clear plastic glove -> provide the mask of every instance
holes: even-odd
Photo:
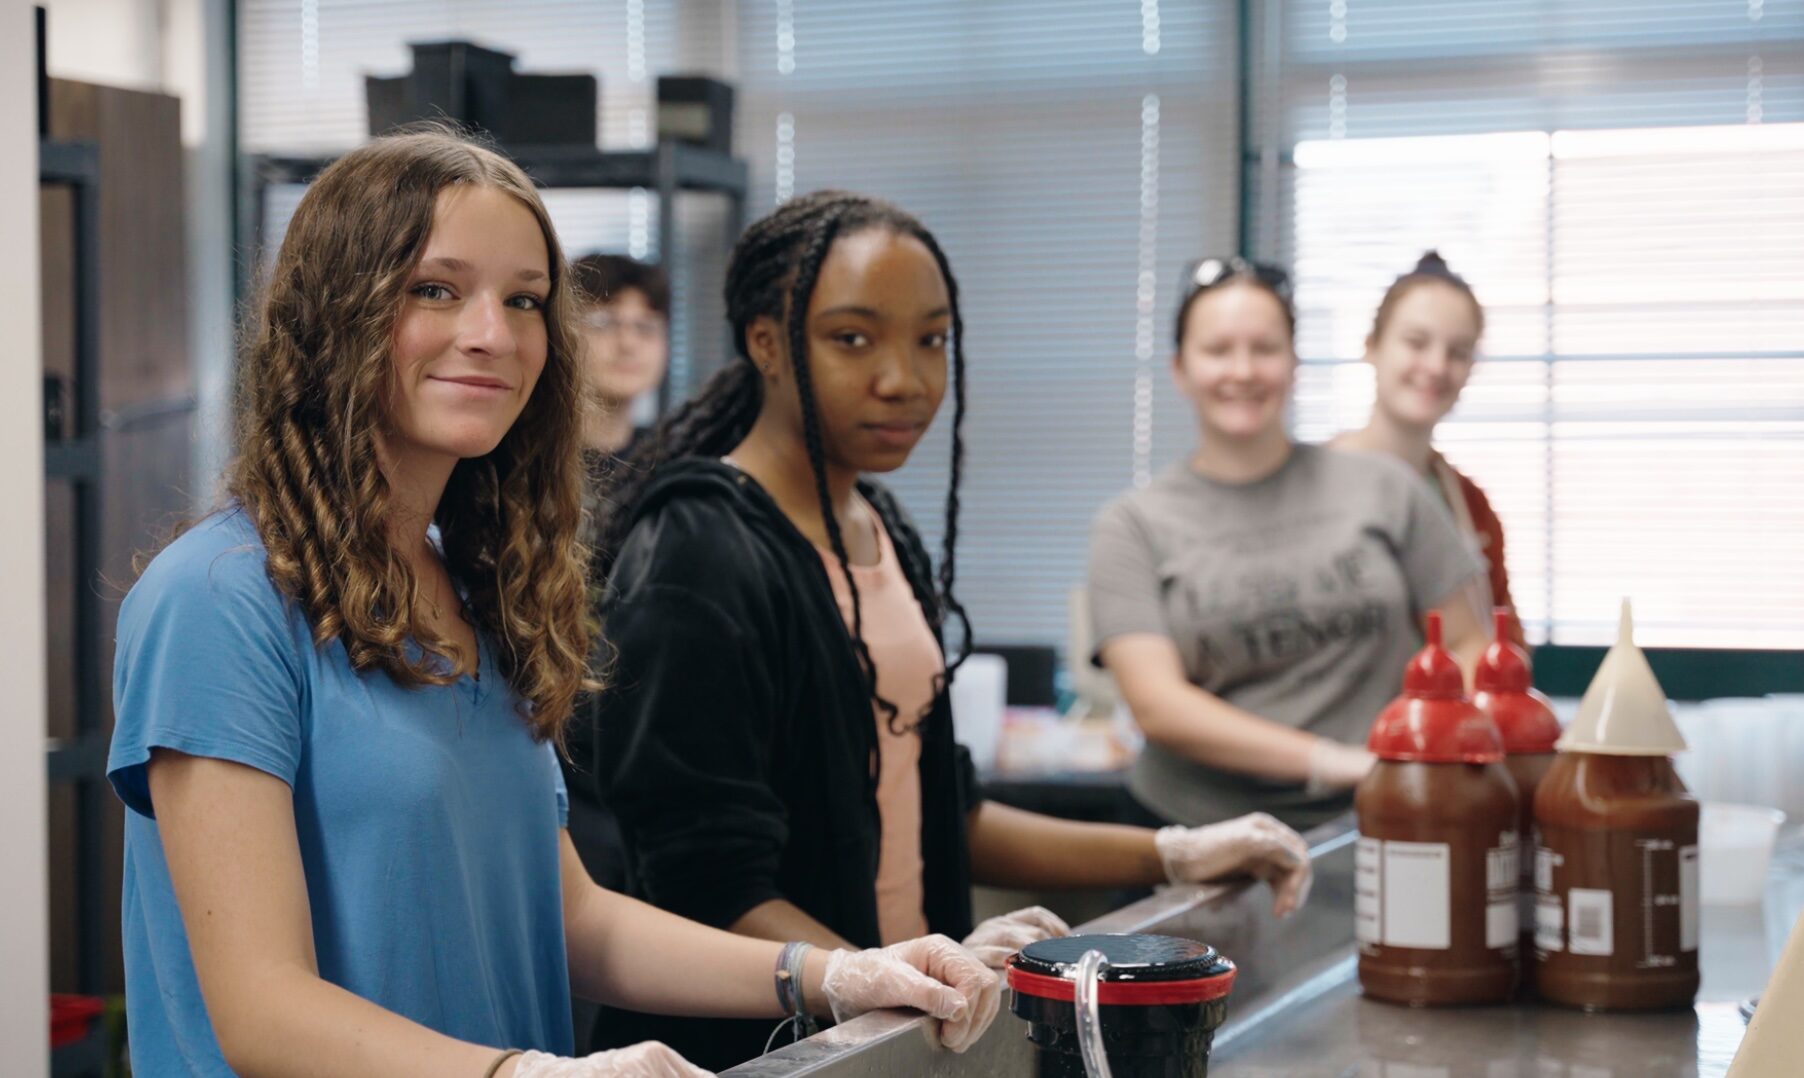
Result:
[[[997,1014],[1000,998],[1000,981],[980,960],[943,935],[931,935],[876,949],[855,952],[841,949],[829,955],[822,986],[836,1021],[842,1022],[868,1011],[885,1008],[913,1008],[941,1021],[938,1036],[943,1045],[955,1052],[963,1052],[982,1035]]]
[[[1043,907],[1033,906],[985,920],[963,941],[963,946],[991,969],[1001,969],[1009,957],[1027,945],[1045,939],[1070,935],[1070,928],[1060,917]]]
[[[595,1053],[580,1059],[553,1056],[543,1052],[529,1051],[517,1057],[512,1072],[513,1078],[714,1078],[713,1073],[693,1066],[676,1052],[660,1042],[648,1041],[625,1048]]]
[[[1198,883],[1245,872],[1269,883],[1274,893],[1273,915],[1284,917],[1305,903],[1313,875],[1306,844],[1297,832],[1265,813],[1256,813],[1201,827],[1168,826],[1155,832],[1154,841],[1168,878],[1175,883]]]
[[[1304,791],[1314,797],[1337,792],[1356,786],[1372,768],[1377,758],[1364,748],[1340,743],[1327,738],[1318,738],[1312,747],[1309,762],[1309,771]]]

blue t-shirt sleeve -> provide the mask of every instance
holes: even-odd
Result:
[[[115,792],[130,809],[153,818],[146,766],[153,749],[162,748],[244,764],[293,784],[301,759],[305,634],[297,641],[286,602],[266,576],[264,552],[252,533],[213,521],[204,523],[160,553],[128,595],[121,608],[114,674],[115,727],[107,768]]]
[[[558,824],[560,828],[568,828],[569,798],[567,786],[555,749],[551,743],[547,742],[544,747],[544,755],[554,781]]]

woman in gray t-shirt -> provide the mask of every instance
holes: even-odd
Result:
[[[1236,261],[1203,261],[1190,274],[1178,316],[1172,379],[1197,411],[1202,445],[1192,457],[1105,506],[1093,527],[1088,593],[1098,662],[1112,673],[1148,741],[1129,778],[1132,795],[1155,817],[1192,826],[1264,809],[1299,829],[1319,824],[1350,807],[1350,790],[1372,765],[1363,745],[1374,717],[1399,690],[1406,660],[1423,643],[1419,627],[1426,610],[1443,608],[1446,641],[1468,672],[1487,641],[1480,613],[1466,597],[1482,569],[1425,483],[1394,459],[1294,443],[1283,425],[1297,367],[1288,280],[1281,271]]]

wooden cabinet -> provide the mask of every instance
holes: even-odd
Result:
[[[193,379],[189,348],[180,101],[173,96],[51,79],[48,111],[51,140],[90,142],[97,150],[95,309],[99,456],[97,565],[85,565],[78,536],[79,498],[74,482],[52,476],[46,485],[49,699],[47,736],[68,741],[78,733],[82,641],[77,597],[87,588],[97,597],[98,662],[93,662],[100,737],[111,732],[111,655],[118,604],[133,578],[133,556],[155,545],[188,508],[193,454]],[[111,992],[124,988],[120,955],[121,805],[103,786],[89,804],[99,823],[87,832],[100,848],[88,849],[79,820],[96,775],[79,782],[52,782],[49,808],[51,972],[54,991]],[[84,269],[76,243],[77,196],[70,186],[46,183],[40,187],[44,363],[47,386],[60,386],[66,434],[89,433],[75,430],[77,281]]]

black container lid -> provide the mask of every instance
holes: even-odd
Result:
[[[1076,968],[1086,951],[1102,951],[1110,967],[1102,973],[1099,1002],[1113,1004],[1143,1004],[1204,1001],[1227,995],[1237,972],[1236,966],[1206,943],[1182,938],[1141,934],[1098,934],[1047,939],[1030,944],[1011,960],[1008,979],[1012,988],[1029,994],[1060,999],[1074,998]]]

